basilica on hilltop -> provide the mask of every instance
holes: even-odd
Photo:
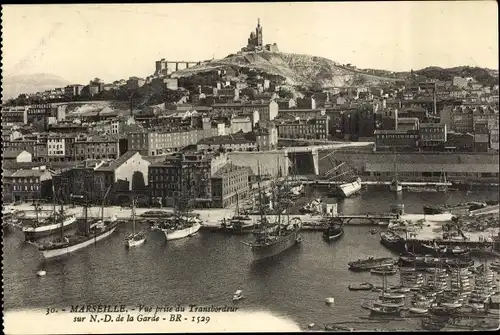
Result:
[[[241,51],[242,53],[247,52],[257,52],[261,51],[276,52],[280,52],[276,43],[263,45],[263,30],[260,24],[260,19],[258,19],[258,23],[255,32],[251,32],[249,37],[247,46],[242,48]]]

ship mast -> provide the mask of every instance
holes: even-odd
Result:
[[[112,186],[110,185],[104,196],[101,207],[101,219],[104,223],[104,206],[106,198]]]
[[[63,241],[64,237],[64,209],[63,207],[64,203],[62,199],[61,199],[60,203],[61,209],[60,215],[61,225],[60,236],[61,242]]]
[[[135,196],[132,200],[132,211],[133,227],[133,236],[134,238],[136,233],[135,230],[136,217],[135,212],[135,200],[136,202]]]
[[[258,174],[257,174],[259,201],[259,210],[261,225],[261,230],[264,229],[264,236],[267,241],[267,228],[266,219],[264,211],[263,201],[261,185],[261,176],[260,163],[258,160]]]

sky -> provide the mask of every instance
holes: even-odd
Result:
[[[87,5],[2,5],[3,76],[36,73],[48,73],[60,76],[73,83],[85,84],[97,76],[107,82],[134,76],[145,77],[154,73],[156,59],[193,61],[222,58],[246,45],[249,33],[254,30],[259,17],[263,28],[264,43],[277,43],[282,52],[320,56],[342,63],[350,63],[360,68],[369,68],[404,71],[432,66],[450,67],[464,65],[477,66],[498,69],[498,9],[496,1],[393,2],[249,3]]]

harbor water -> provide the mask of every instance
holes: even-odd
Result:
[[[370,233],[371,227],[354,225],[345,227],[345,233],[342,239],[327,243],[319,232],[303,232],[304,241],[271,260],[254,263],[250,249],[240,242],[249,237],[226,235],[205,231],[186,239],[166,242],[164,234],[159,231],[149,231],[144,246],[133,249],[124,248],[124,239],[132,229],[131,223],[119,226],[114,234],[107,239],[62,259],[46,261],[34,246],[25,243],[20,230],[4,237],[4,307],[6,311],[28,308],[32,309],[83,304],[117,304],[136,305],[142,303],[161,305],[217,305],[232,304],[232,294],[239,289],[244,291],[245,299],[237,303],[241,311],[263,311],[292,321],[305,330],[310,322],[319,325],[334,322],[352,322],[350,326],[360,330],[380,329],[389,330],[420,330],[419,318],[408,318],[401,321],[389,321],[380,324],[360,323],[370,313],[360,305],[368,299],[377,297],[379,293],[362,291],[348,291],[347,286],[351,283],[370,282],[376,285],[382,285],[382,278],[368,273],[349,272],[347,263],[360,258],[397,255],[380,245],[380,235]],[[328,202],[338,202],[338,211],[347,214],[378,213],[389,210],[391,204],[402,203],[406,213],[421,213],[423,205],[493,200],[497,199],[499,190],[445,193],[403,193],[400,197],[382,186],[370,186],[357,196],[344,200],[328,199]],[[388,284],[398,284],[399,274],[388,277]],[[35,274],[41,268],[48,272],[42,279]],[[325,305],[326,297],[333,297],[336,302],[331,305]]]

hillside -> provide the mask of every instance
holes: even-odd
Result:
[[[492,86],[498,83],[498,70],[493,70],[485,68],[464,66],[449,68],[433,67],[428,67],[420,70],[414,71],[415,74],[427,77],[428,78],[437,79],[445,81],[450,81],[456,76],[471,77],[475,79],[480,83],[486,86]]]
[[[16,97],[20,94],[29,94],[66,86],[71,83],[56,75],[44,73],[39,73],[37,74],[16,75],[3,77],[2,82],[2,96],[3,100]]]
[[[279,76],[283,78],[288,85],[299,86],[306,86],[319,85],[323,88],[332,87],[339,87],[368,84],[376,84],[382,82],[392,81],[395,79],[367,74],[355,69],[343,66],[326,58],[305,55],[281,53],[260,52],[258,53],[249,53],[238,55],[230,55],[223,59],[210,61],[187,69],[180,70],[174,73],[171,77],[187,77],[218,69],[230,67],[239,69],[243,72],[253,70],[265,74]]]

